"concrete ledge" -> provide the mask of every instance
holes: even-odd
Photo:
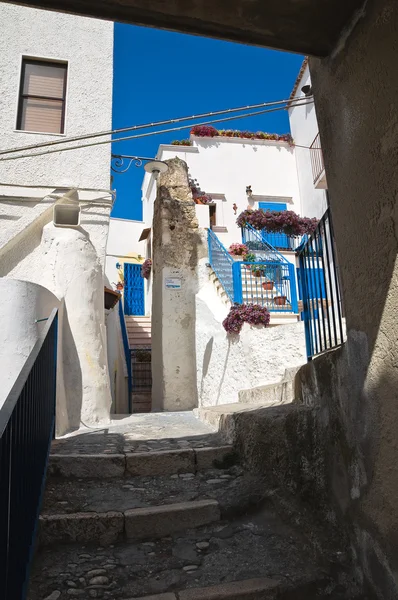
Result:
[[[126,455],[126,469],[128,474],[134,476],[144,476],[167,475],[182,473],[195,472],[195,455],[193,449],[170,450],[152,452],[134,453]]]
[[[125,470],[125,456],[121,454],[99,454],[95,455],[81,454],[51,454],[49,460],[48,477],[64,477],[68,478],[72,477],[79,478],[99,479],[108,478],[119,478],[124,476]]]
[[[204,447],[195,449],[196,463],[196,467],[197,471],[215,468],[223,468],[223,463],[228,463],[228,467],[236,463],[236,456],[234,453],[232,445],[224,445],[226,446],[214,447]]]
[[[143,508],[133,509],[125,512],[125,525],[126,535],[128,539],[145,539],[160,538],[176,532],[197,527],[220,520],[220,510],[218,502],[214,500],[203,500]]]
[[[270,600],[276,598],[280,590],[278,581],[266,578],[255,579],[226,583],[204,588],[193,588],[182,591],[178,593],[179,600]]]
[[[39,545],[50,545],[56,543],[71,543],[75,542],[84,543],[93,542],[103,545],[107,545],[116,541],[121,534],[122,536],[124,529],[124,517],[123,513],[110,511],[106,513],[76,513],[65,515],[53,515],[41,516],[39,520]]]

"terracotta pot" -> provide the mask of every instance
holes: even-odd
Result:
[[[264,290],[269,290],[269,291],[273,290],[274,284],[274,282],[272,281],[267,281],[262,283],[262,286]]]
[[[261,277],[263,275],[263,271],[262,270],[258,270],[256,271],[252,271],[253,276],[256,277]]]
[[[122,283],[118,283],[116,286],[117,289],[119,290],[123,290],[124,286]]]
[[[285,296],[278,296],[274,297],[274,304],[278,306],[284,306],[286,303],[287,297]]]

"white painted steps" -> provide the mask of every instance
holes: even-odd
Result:
[[[151,316],[125,316],[126,325],[130,349],[139,346],[151,346]]]

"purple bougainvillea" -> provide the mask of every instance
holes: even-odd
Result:
[[[270,314],[267,308],[263,306],[251,304],[235,304],[231,308],[227,317],[223,322],[224,329],[230,334],[239,334],[242,328],[244,321],[252,325],[261,325],[265,327],[269,324],[270,318]]]
[[[229,254],[233,255],[234,256],[239,256],[246,257],[249,253],[249,249],[245,244],[237,243],[233,243],[235,244],[231,244],[228,250]]]
[[[312,234],[318,225],[318,220],[314,218],[301,217],[293,211],[266,211],[260,209],[256,210],[245,210],[238,216],[237,223],[239,227],[244,227],[249,224],[254,228],[258,230],[264,230],[270,233],[282,233],[292,237],[298,237],[307,234]]]
[[[218,130],[211,126],[201,125],[197,125],[192,128],[190,132],[193,136],[194,135],[202,137],[214,137],[219,135],[219,134]]]
[[[142,265],[141,270],[141,276],[146,279],[149,279],[151,273],[152,265],[152,260],[150,259],[146,259]]]
[[[211,126],[201,125],[197,125],[192,128],[190,134],[200,137],[230,137],[244,139],[254,139],[286,142],[293,147],[294,143],[292,136],[289,134],[278,135],[280,134],[272,134],[260,131],[256,132],[233,130],[218,130]]]

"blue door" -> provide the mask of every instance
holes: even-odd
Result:
[[[145,315],[144,296],[144,280],[141,276],[141,264],[136,264],[124,263],[124,278],[125,282],[124,293],[124,311],[126,315]]]
[[[287,235],[280,233],[275,233],[261,232],[267,242],[276,248],[285,249],[290,249],[291,245],[290,240]],[[287,210],[287,203],[271,202],[259,202],[259,208],[265,211],[283,211]]]

